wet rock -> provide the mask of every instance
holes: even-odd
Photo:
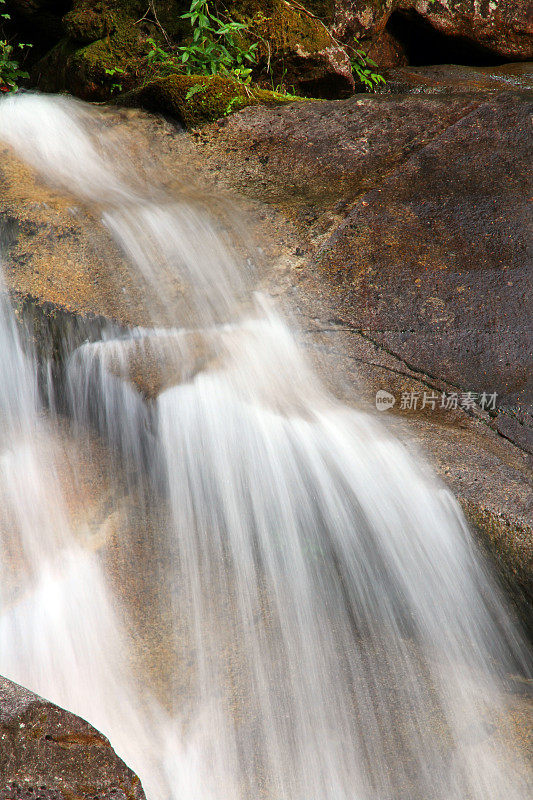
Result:
[[[379,388],[391,391],[397,400],[393,416],[401,426],[400,435],[416,442],[460,499],[522,617],[526,620],[531,602],[533,513],[528,445],[531,405],[529,324],[531,267],[527,247],[529,219],[526,207],[530,157],[529,100],[527,95],[460,94],[452,96],[380,96],[271,109],[250,108],[218,125],[205,129],[191,150],[185,138],[180,144],[201,175],[215,174],[219,188],[236,191],[283,214],[276,230],[272,213],[265,216],[270,236],[285,241],[289,254],[277,253],[284,265],[270,283],[272,293],[287,300],[324,379],[344,401],[371,405]],[[495,415],[464,411],[400,411],[401,392],[473,392],[477,390],[498,392]],[[309,265],[313,250],[321,254]]]
[[[440,65],[421,67],[403,67],[389,70],[386,74],[387,82],[383,90],[392,93],[434,94],[467,93],[500,93],[506,90],[533,90],[533,64],[526,62],[520,62],[497,67],[473,67],[453,65]]]
[[[19,800],[39,797],[48,800],[70,800],[74,797],[83,800],[112,800],[144,800],[144,794],[139,780],[129,768],[118,758],[107,739],[83,720],[4,678],[0,678],[0,734],[2,741],[0,752],[0,800]]]
[[[28,297],[30,309],[37,302],[43,304],[43,314],[47,316],[46,308],[59,307],[87,318],[94,314],[128,322],[134,317],[136,321],[143,319],[140,298],[129,316],[122,301],[123,295],[135,296],[135,291],[124,262],[104,231],[87,209],[80,206],[73,198],[65,197],[36,177],[31,170],[12,157],[7,148],[0,148],[2,164],[0,175],[1,190],[0,205],[0,230],[3,248],[3,268],[8,288],[16,291],[19,306]],[[42,315],[38,313],[37,330],[41,327]],[[109,264],[113,265],[114,279],[109,270]]]
[[[519,618],[530,639],[533,639],[533,623],[530,612],[533,599],[533,527],[522,520],[507,516],[504,512],[488,507],[483,502],[477,503],[465,498],[462,503],[465,514],[472,527],[481,546],[494,566],[496,573],[505,592],[510,599]]]
[[[469,98],[389,98],[385,96],[356,96],[341,102],[313,102],[269,109],[248,109],[220,124],[217,129],[205,132],[205,156],[222,158],[226,147],[233,152],[246,152],[246,156],[236,169],[233,163],[228,171],[232,184],[248,195],[279,201],[284,207],[305,206],[305,215],[312,204],[317,204],[318,212],[337,207],[337,213],[342,215],[342,207],[363,190],[379,183],[387,173],[427,142],[475,108],[481,101]]]
[[[532,424],[533,392],[530,371],[532,345],[531,332],[532,262],[529,207],[531,151],[530,115],[533,107],[530,99],[504,95],[479,107],[451,126],[368,193],[359,197],[348,217],[325,244],[318,262],[324,279],[330,284],[340,319],[367,334],[413,367],[474,393],[497,392],[498,407],[527,424]]]

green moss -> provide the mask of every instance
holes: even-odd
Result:
[[[144,57],[146,50],[145,44],[137,29],[131,25],[131,19],[115,12],[109,19],[109,31],[106,36],[96,41],[79,51],[79,58],[83,60],[95,70],[103,70],[118,67],[134,72],[138,69],[139,61]]]
[[[108,100],[112,98],[112,84],[117,81],[106,70],[123,69],[120,81],[126,91],[138,85],[144,76],[147,47],[144,37],[138,27],[134,25],[131,18],[120,12],[109,12],[98,18],[105,27],[104,36],[81,47],[79,43],[83,36],[90,38],[97,32],[96,27],[82,28],[75,42],[71,36],[61,41],[35,68],[38,87],[47,91],[57,91],[66,90],[86,100]],[[94,21],[90,15],[84,16],[81,11],[77,11],[73,24],[81,19]],[[92,30],[91,37],[88,30]]]
[[[260,73],[274,83],[290,87],[295,86],[303,87],[307,80],[313,77],[316,65],[310,55],[320,53],[335,44],[323,22],[281,0],[238,0],[231,8],[232,17],[248,25],[247,40],[258,43],[258,64]]]
[[[264,3],[257,0],[242,0],[241,4],[237,2],[231,15],[249,25],[251,37],[258,41],[264,57],[293,53],[298,47],[310,53],[318,52],[332,45],[331,35],[320,21],[281,0],[268,0]]]
[[[102,38],[110,31],[112,24],[110,15],[106,14],[100,14],[89,8],[74,10],[65,15],[63,19],[63,26],[68,37],[75,42],[90,43]]]
[[[165,32],[154,22],[153,15],[143,19],[148,7],[142,0],[74,0],[72,9],[64,18],[64,28],[67,35],[33,70],[33,77],[38,86],[46,91],[68,91],[86,100],[116,100],[119,91],[130,92],[149,81],[153,83],[167,75],[169,70],[156,62],[148,63],[146,58],[150,48],[147,39],[152,38],[166,51],[171,52],[190,35],[190,25],[179,17],[190,4],[190,0],[156,0],[155,5],[158,20]],[[267,85],[300,86],[300,92],[316,68],[312,60],[304,63],[298,54],[319,52],[330,46],[332,41],[325,27],[318,21],[280,0],[239,0],[227,4],[227,12],[233,19],[250,24],[250,31],[243,34],[244,46],[254,43],[259,45],[259,62],[255,77]],[[257,89],[249,91],[242,88],[230,95],[224,91],[215,112],[205,108],[205,116],[211,119],[223,112],[226,102],[234,101],[231,110],[236,110],[257,101]],[[209,99],[198,96],[196,100],[199,116],[204,116],[202,109]]]
[[[188,128],[194,128],[221,118],[250,105],[273,103],[284,103],[298,99],[252,86],[248,87],[231,78],[219,76],[172,75],[166,78],[153,81],[145,86],[126,95],[121,100],[124,104],[141,106],[153,111],[167,113],[177,117]]]

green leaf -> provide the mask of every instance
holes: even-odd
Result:
[[[205,92],[207,88],[207,84],[195,84],[190,87],[186,94],[186,99],[189,99],[195,95],[201,92]]]

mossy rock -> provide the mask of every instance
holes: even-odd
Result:
[[[285,0],[238,0],[231,7],[231,16],[249,27],[244,37],[251,43],[256,42],[260,68],[265,74],[269,69],[275,83],[280,83],[303,95],[315,97],[342,97],[353,93],[354,84],[349,57],[334,39],[323,21],[313,13],[308,13],[303,6],[295,6]]]
[[[267,0],[263,3],[259,0],[242,0],[242,2],[236,2],[232,11],[232,16],[248,24],[253,35],[257,36],[259,43],[260,49],[266,52],[270,46],[270,55],[292,52],[298,46],[309,52],[320,51],[332,45],[332,38],[326,27],[321,21],[299,9],[282,0]]]
[[[63,17],[63,26],[66,36],[32,69],[32,78],[37,87],[45,91],[68,91],[85,100],[103,101],[112,100],[119,91],[128,91],[144,82],[147,77],[148,65],[146,59],[150,46],[147,39],[152,38],[162,46],[167,47],[166,36],[172,35],[181,38],[189,29],[188,23],[179,17],[188,5],[188,0],[160,0],[155,3],[157,18],[164,29],[165,34],[153,19],[142,19],[148,7],[142,0],[102,0],[94,4],[87,0],[74,1],[72,10]]]
[[[152,111],[168,114],[178,118],[188,128],[194,128],[217,120],[250,105],[285,103],[302,99],[258,88],[253,86],[245,86],[234,79],[226,76],[174,75],[153,81],[142,87],[120,97],[118,103],[131,106],[140,106]]]
[[[118,12],[110,12],[105,16],[81,15],[81,11],[67,16],[66,29],[72,34],[61,41],[34,67],[33,76],[38,88],[47,91],[59,91],[66,90],[85,100],[98,101],[109,100],[117,90],[116,85],[120,84],[122,90],[128,90],[139,84],[146,66],[145,60],[147,51],[146,36],[132,23],[133,19]],[[95,40],[91,39],[103,30],[105,35]],[[80,46],[80,42],[90,39],[89,43]],[[80,19],[86,20],[86,27],[81,24]],[[112,74],[117,68],[123,72]]]
[[[32,68],[32,82],[45,91],[68,91],[85,100],[94,101],[113,101],[121,93],[130,91],[168,75],[168,66],[146,60],[151,47],[148,40],[153,38],[162,49],[171,53],[191,36],[190,24],[180,16],[190,6],[190,0],[156,0],[154,15],[141,0],[74,0],[71,10],[63,18],[65,37]],[[258,44],[259,61],[254,77],[266,90],[272,83],[289,87],[293,94],[315,97],[337,97],[350,94],[354,87],[349,60],[345,52],[336,45],[324,24],[313,16],[283,0],[239,0],[228,5],[227,12],[231,18],[249,23],[250,29],[242,35],[244,48],[252,42]],[[238,108],[256,101],[257,89],[229,97],[226,91],[217,111],[223,111],[222,102],[235,100],[232,108]],[[266,102],[265,94],[259,102]]]
[[[89,8],[86,9],[74,10],[65,15],[63,19],[63,26],[66,34],[72,41],[87,44],[102,38],[108,34],[112,27],[112,15],[100,14]]]

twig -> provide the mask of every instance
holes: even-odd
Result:
[[[154,2],[153,0],[150,0],[149,5],[144,15],[138,20],[133,24],[138,24],[143,21],[154,22],[158,27],[162,33],[167,43],[167,44],[171,45],[172,43],[166,31],[160,22],[157,15]],[[154,19],[149,21],[148,16],[151,11]]]

